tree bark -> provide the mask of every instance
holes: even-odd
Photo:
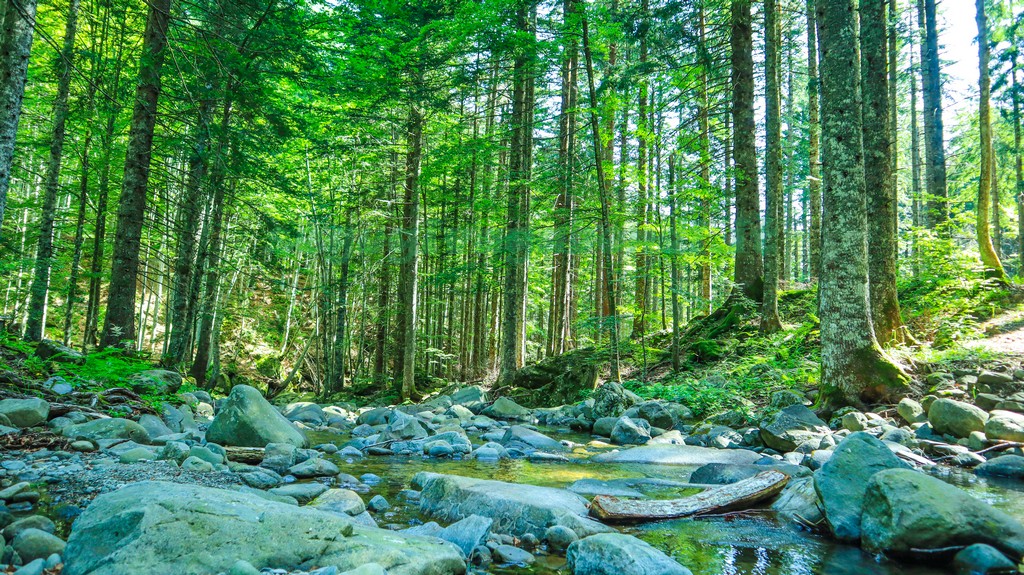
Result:
[[[27,71],[36,22],[37,0],[7,0],[3,20],[3,34],[0,38],[0,171],[0,240],[3,234],[2,229],[10,184],[15,144],[21,112],[27,76]]]
[[[149,10],[139,69],[139,81],[136,92],[135,107],[131,124],[122,189],[118,212],[118,225],[115,237],[107,310],[100,344],[104,347],[117,346],[123,342],[132,342],[135,338],[135,320],[134,313],[142,229],[145,211],[154,130],[161,85],[160,75],[167,48],[167,31],[172,0],[153,0]]]
[[[924,97],[924,106],[923,113],[925,136],[925,171],[927,199],[927,224],[930,229],[938,229],[942,235],[946,235],[945,224],[948,218],[946,162],[944,146],[944,133],[942,113],[942,100],[937,27],[936,0],[918,0],[923,39],[921,46],[922,74],[922,85]]]
[[[991,195],[994,173],[994,156],[991,117],[991,85],[989,69],[990,54],[987,19],[985,9],[985,0],[976,0],[976,21],[978,29],[979,69],[979,127],[981,156],[977,206],[976,233],[981,262],[984,267],[986,277],[994,278],[1005,281],[1006,275],[999,258],[992,244],[990,225],[991,209]]]
[[[414,104],[409,106],[406,139],[405,177],[400,245],[401,253],[398,293],[400,311],[398,317],[397,345],[398,349],[396,382],[400,382],[400,392],[403,399],[410,399],[416,395],[415,378],[417,296],[417,271],[419,223],[418,216],[419,195],[418,185],[422,147],[422,133],[424,120],[420,109]]]
[[[822,246],[822,274],[820,279],[821,357],[821,401],[828,408],[865,402],[891,401],[905,392],[909,379],[883,352],[874,337],[869,306],[867,236],[868,232],[861,102],[861,76],[854,0],[818,0],[817,9],[821,47],[821,65],[824,171]]]
[[[807,47],[808,69],[807,95],[808,105],[808,129],[809,133],[808,154],[809,173],[808,182],[809,208],[809,273],[811,283],[816,282],[820,276],[821,246],[821,165],[819,156],[820,146],[819,95],[817,25],[816,11],[814,7],[815,0],[807,0]]]
[[[780,48],[781,32],[778,15],[778,0],[765,0],[764,6],[765,24],[766,124],[766,191],[763,298],[761,311],[760,328],[762,333],[773,333],[783,329],[778,312],[778,293],[781,264],[780,260],[784,255],[784,240],[780,233],[783,214],[782,205],[781,95],[780,88],[780,73],[781,63]]]
[[[731,5],[732,15],[731,43],[733,103],[732,101],[734,159],[736,183],[736,225],[734,280],[742,295],[759,303],[763,296],[760,209],[756,152],[756,128],[754,116],[754,80],[752,20],[750,0],[734,0]]]

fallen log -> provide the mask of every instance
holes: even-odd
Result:
[[[253,465],[257,465],[263,461],[265,451],[264,448],[256,447],[248,447],[226,446],[225,450],[228,460]]]
[[[758,474],[753,477],[731,484],[719,486],[689,497],[673,500],[629,500],[608,496],[596,496],[590,505],[590,514],[605,522],[641,522],[680,518],[745,508],[778,494],[785,486],[789,479],[788,475],[775,470],[769,470]]]

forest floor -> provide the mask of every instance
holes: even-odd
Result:
[[[1024,307],[1018,306],[1015,308],[1007,310],[982,323],[979,327],[985,337],[964,342],[964,347],[971,349],[983,349],[1002,355],[1018,357],[1024,356]]]

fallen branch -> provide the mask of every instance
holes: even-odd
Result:
[[[981,455],[990,452],[996,451],[1000,451],[1017,447],[1024,447],[1024,442],[1003,442],[975,452],[976,454]]]
[[[226,446],[225,450],[228,460],[234,461],[247,464],[254,465],[261,463],[264,457],[265,449],[258,447],[248,447]]]
[[[761,501],[777,495],[785,486],[789,479],[788,475],[775,470],[769,470],[733,484],[719,486],[696,495],[676,500],[626,500],[608,496],[596,496],[591,504],[590,514],[599,519],[610,522],[640,522],[687,517],[747,508]]]

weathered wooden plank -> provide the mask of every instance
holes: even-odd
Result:
[[[693,496],[674,500],[627,500],[609,496],[596,496],[591,504],[590,514],[604,522],[640,522],[679,518],[745,508],[776,495],[784,488],[789,479],[788,475],[775,470],[768,470],[748,479],[731,484],[718,486]]]

